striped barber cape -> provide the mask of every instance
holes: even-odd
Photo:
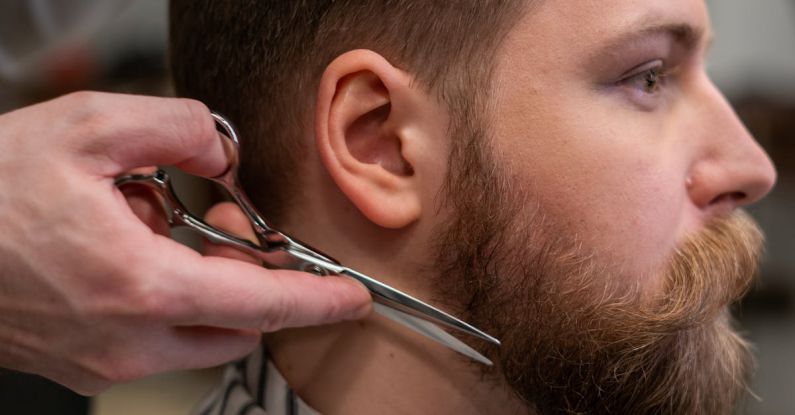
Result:
[[[284,378],[269,358],[267,350],[264,346],[260,345],[258,349],[250,355],[237,363],[228,365],[224,373],[222,383],[211,392],[194,413],[198,415],[320,415],[296,395],[289,386]]]

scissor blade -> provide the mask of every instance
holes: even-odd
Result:
[[[373,306],[376,312],[437,342],[474,360],[489,366],[493,364],[490,360],[469,346],[445,331],[435,324],[379,303],[375,303]]]
[[[451,315],[381,282],[354,270],[343,267],[337,274],[349,276],[359,281],[366,286],[374,296],[374,300],[389,307],[433,323],[439,323],[477,337],[494,344],[499,345],[500,341],[471,325]]]

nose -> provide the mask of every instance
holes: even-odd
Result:
[[[689,195],[694,204],[703,210],[727,210],[757,202],[770,192],[776,182],[776,171],[769,157],[754,139],[739,119],[725,98],[712,83],[708,82],[707,87],[701,97],[696,113],[698,118],[693,132],[699,134],[699,143],[698,156],[692,165],[686,183]]]

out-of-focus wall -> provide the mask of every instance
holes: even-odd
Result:
[[[742,413],[753,415],[779,415],[795,413],[795,0],[709,0],[709,4],[716,38],[714,48],[709,57],[709,71],[719,88],[728,96],[751,131],[766,149],[778,167],[779,179],[776,188],[766,199],[750,210],[767,234],[768,244],[760,283],[738,310],[742,326],[755,346],[759,368],[751,386],[760,399],[750,399]]]
[[[709,65],[710,73],[718,86],[730,97],[737,97],[750,93],[786,100],[795,101],[795,0],[708,0],[716,38],[714,48],[709,57]]]

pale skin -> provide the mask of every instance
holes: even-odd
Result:
[[[357,283],[340,278],[320,279],[301,273],[269,270],[231,259],[204,257],[162,235],[168,232],[163,213],[147,192],[131,190],[123,195],[114,185],[114,178],[127,171],[153,165],[174,165],[190,173],[211,177],[226,170],[226,157],[208,109],[198,101],[80,92],[0,116],[0,226],[3,236],[0,248],[0,366],[46,377],[83,394],[97,394],[111,385],[170,370],[214,366],[249,353],[258,344],[262,331],[354,319],[369,313],[370,298],[366,290]]]
[[[704,62],[711,36],[706,6],[701,0],[674,0],[663,2],[561,0],[541,3],[510,32],[498,53],[492,97],[493,115],[490,126],[499,163],[528,190],[554,228],[573,236],[607,268],[626,279],[620,283],[641,286],[646,293],[657,291],[663,264],[677,245],[713,218],[761,199],[775,183],[775,168],[706,75]],[[395,67],[375,52],[359,50],[344,53],[328,66],[321,80],[306,139],[313,144],[306,160],[303,198],[284,228],[351,266],[429,301],[436,295],[429,282],[417,277],[419,268],[428,265],[432,231],[449,212],[439,212],[437,200],[449,152],[446,124],[450,116],[444,107],[411,81],[411,74]],[[317,328],[282,331],[266,338],[274,360],[290,384],[305,401],[323,413],[520,413],[528,409],[504,387],[482,382],[477,370],[452,352],[375,316],[360,322]],[[238,211],[223,204],[210,213],[209,220],[240,234],[250,232]],[[243,257],[228,250],[209,247],[213,253]],[[388,111],[373,111],[389,103]]]

